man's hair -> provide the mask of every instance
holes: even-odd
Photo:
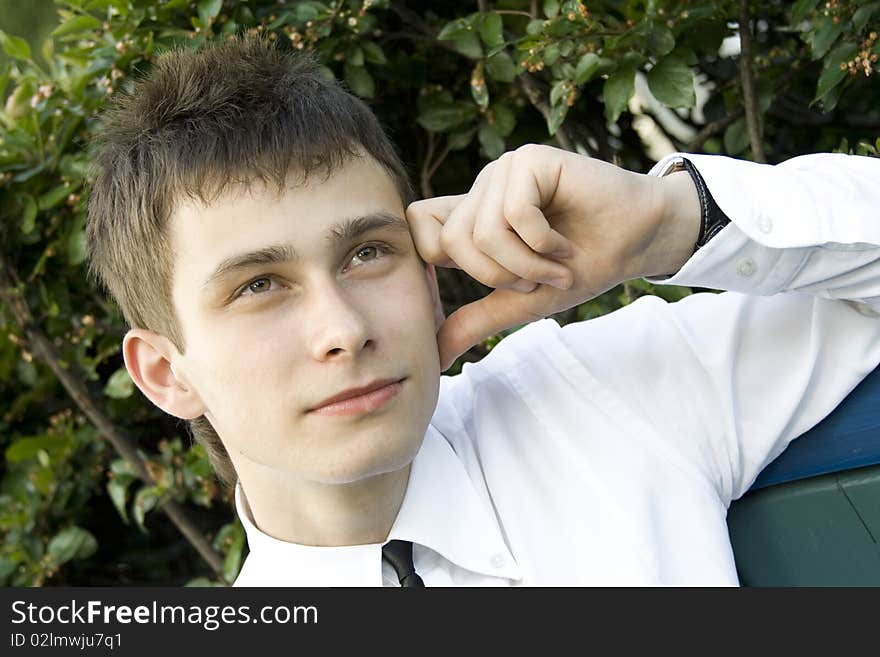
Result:
[[[327,80],[315,56],[297,51],[284,52],[262,39],[232,37],[194,49],[172,50],[158,57],[151,73],[103,114],[90,155],[93,169],[86,235],[89,255],[89,271],[116,300],[129,326],[149,329],[167,337],[182,354],[186,347],[173,307],[171,292],[174,258],[167,224],[178,202],[187,199],[210,203],[233,185],[247,187],[258,181],[281,194],[293,172],[305,183],[316,170],[329,177],[350,159],[366,152],[383,166],[399,191],[404,208],[415,198],[404,164],[369,107],[334,80]],[[213,426],[202,416],[188,423],[195,439],[205,447],[219,480],[228,486],[235,481],[235,470]]]

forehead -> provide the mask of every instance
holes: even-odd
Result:
[[[315,175],[304,184],[296,181],[288,184],[281,194],[259,182],[246,189],[240,187],[231,189],[208,205],[190,199],[178,204],[170,219],[169,232],[175,260],[174,283],[181,279],[194,282],[203,280],[217,264],[240,253],[260,249],[272,244],[289,243],[306,256],[324,248],[327,230],[344,219],[381,211],[403,218],[404,210],[397,187],[384,169],[370,157],[351,158],[329,177]]]

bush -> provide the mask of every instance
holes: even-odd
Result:
[[[527,1],[418,3],[418,10],[387,0],[346,0],[293,2],[199,0],[71,0],[57,3],[60,23],[42,49],[44,64],[39,64],[24,39],[0,32],[6,63],[0,63],[0,380],[0,441],[6,453],[0,495],[0,582],[10,585],[77,584],[221,583],[235,578],[245,549],[243,534],[199,447],[192,445],[183,424],[166,416],[137,394],[121,360],[120,345],[125,329],[119,310],[85,277],[83,236],[88,190],[86,148],[103,104],[148,69],[159,52],[237,33],[265,34],[283,48],[316,51],[330,76],[342,78],[353,92],[369,101],[401,151],[423,196],[463,192],[486,162],[528,141],[553,144],[642,171],[670,149],[726,154],[774,162],[804,153],[831,149],[876,155],[880,122],[877,77],[879,2],[751,2],[742,55],[727,47],[741,19],[741,3],[653,2],[648,3]],[[635,279],[557,317],[561,323],[599,316],[650,292],[674,301],[692,291]],[[441,287],[450,310],[486,293],[481,285],[455,271],[441,271]],[[494,336],[462,358],[478,359],[502,337]]]

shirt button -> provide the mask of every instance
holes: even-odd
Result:
[[[492,566],[497,569],[502,568],[505,564],[505,559],[503,555],[499,553],[497,553],[492,556],[490,561]]]
[[[744,276],[751,276],[754,272],[756,268],[754,261],[749,258],[745,258],[740,260],[737,266],[737,271],[739,275]]]
[[[761,216],[758,223],[760,230],[764,233],[771,233],[773,226],[771,218],[765,216]]]

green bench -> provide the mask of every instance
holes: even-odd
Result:
[[[763,470],[749,491],[731,505],[728,514],[728,526],[741,584],[745,586],[880,586],[880,371],[879,367],[869,375],[823,421],[791,443],[785,452]]]

